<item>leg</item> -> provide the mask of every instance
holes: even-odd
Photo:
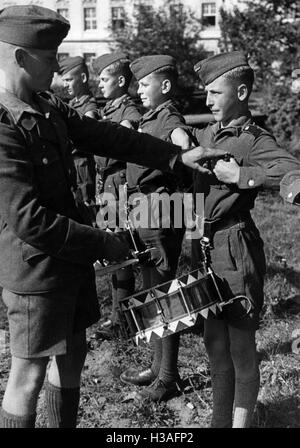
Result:
[[[230,351],[228,331],[227,324],[223,321],[210,319],[204,321],[204,341],[208,355],[210,364],[213,399],[213,413],[211,426],[219,428],[232,427],[232,416],[234,396],[234,371]]]
[[[112,306],[112,311],[111,320],[113,324],[118,323],[120,319],[119,315],[120,309],[119,302],[123,299],[133,294],[134,293],[135,281],[134,274],[132,269],[130,266],[117,271],[112,277],[112,286],[113,284],[112,293],[112,299],[113,297]]]
[[[76,427],[76,423],[79,400],[79,394],[81,373],[84,363],[86,355],[86,341],[85,332],[75,334],[69,354],[53,357],[48,374],[48,382],[46,386],[46,399],[48,411],[49,427],[58,427],[63,428],[72,427]]]
[[[229,326],[229,332],[231,347],[231,355],[235,370],[235,395],[233,428],[244,428],[250,426],[253,413],[256,402],[259,389],[260,379],[258,363],[256,351],[255,334],[255,330],[242,330]]]
[[[5,427],[34,427],[35,419],[36,407],[39,394],[44,381],[48,359],[48,357],[27,359],[12,357],[11,368],[7,385],[2,404],[2,421],[0,426]]]

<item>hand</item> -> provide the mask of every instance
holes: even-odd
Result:
[[[230,158],[230,161],[218,160],[213,170],[218,180],[224,183],[231,184],[237,184],[239,180],[240,174],[240,166],[239,166],[234,158]]]
[[[100,231],[103,238],[103,242],[99,259],[104,259],[110,262],[117,261],[122,261],[130,255],[130,247],[128,241],[128,237],[127,232],[119,232],[115,233],[108,231]]]
[[[203,162],[210,159],[217,159],[226,156],[227,152],[217,149],[206,148],[199,146],[187,151],[183,151],[185,152],[180,153],[179,158],[183,164],[204,174],[211,174],[211,171],[207,168],[205,168],[199,164],[200,161]]]

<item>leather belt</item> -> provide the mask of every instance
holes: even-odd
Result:
[[[245,222],[253,223],[251,215],[249,211],[245,212],[241,212],[233,216],[229,216],[215,221],[204,220],[204,232],[203,236],[207,237],[207,238],[211,239],[216,232],[228,229],[239,223],[247,223]]]
[[[160,193],[161,192],[165,191],[169,193],[170,189],[165,185],[158,184],[152,183],[148,183],[144,184],[135,186],[137,187],[132,188],[128,188],[127,191],[129,195],[136,193],[141,193],[146,195],[149,194],[156,192]]]

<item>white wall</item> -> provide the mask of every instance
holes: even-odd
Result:
[[[96,0],[97,8],[97,22],[98,26],[97,30],[90,30],[84,31],[83,6],[83,2],[88,7],[91,0],[0,0],[0,8],[15,4],[36,4],[56,10],[57,7],[69,7],[69,18],[71,25],[70,32],[59,48],[59,53],[67,53],[72,56],[79,55],[84,55],[84,53],[93,53],[97,56],[109,51],[109,44],[110,38],[109,34],[110,16],[110,8],[112,4],[111,0]],[[218,52],[218,41],[220,37],[220,30],[218,25],[219,19],[219,8],[223,6],[229,9],[236,5],[243,7],[243,0],[215,0],[217,10],[216,27],[208,27],[201,31],[199,35],[201,42],[208,51]],[[213,0],[183,0],[183,2],[201,18],[202,3],[209,3]],[[132,12],[133,0],[123,0],[123,3],[129,14]],[[152,0],[151,4],[158,6],[162,4],[164,0]],[[118,4],[122,4],[122,0],[119,0]]]

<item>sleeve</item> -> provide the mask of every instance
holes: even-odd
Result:
[[[28,155],[24,138],[20,132],[12,125],[0,123],[0,216],[10,229],[18,238],[47,254],[73,263],[84,264],[90,264],[100,257],[106,237],[104,232],[85,225],[80,224],[73,220],[59,214],[45,206],[41,201],[35,179],[34,167]]]
[[[263,133],[262,135],[255,140],[254,144],[245,161],[245,166],[240,167],[240,177],[237,185],[240,189],[259,188],[263,187],[268,188],[279,188],[279,183],[283,176],[288,172],[300,168],[300,162],[285,150],[278,146],[275,139],[271,135]]]
[[[133,104],[128,104],[124,109],[122,116],[122,120],[127,120],[131,121],[136,128],[141,117],[141,114],[138,108],[135,104],[131,103]]]
[[[99,156],[107,157],[127,162],[135,163],[164,171],[169,171],[174,169],[175,165],[178,165],[178,156],[181,149],[177,146],[163,141],[147,134],[140,133],[112,122],[104,121],[98,121],[82,116],[62,102],[58,98],[54,97],[54,105],[61,113],[67,125],[70,137],[77,149]]]
[[[162,127],[161,125],[162,130],[161,139],[167,141],[167,142],[171,142],[171,135],[175,128],[180,128],[187,131],[188,133],[189,128],[186,124],[183,116],[180,114],[176,112],[172,111],[173,112],[169,111],[168,112],[163,118],[162,116]]]

